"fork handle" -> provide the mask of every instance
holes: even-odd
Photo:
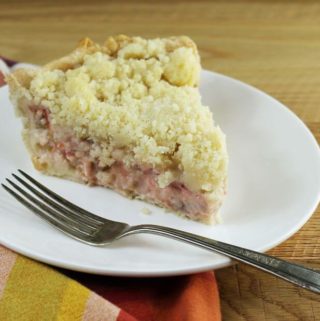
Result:
[[[140,233],[150,233],[172,238],[212,251],[225,255],[238,261],[243,262],[272,274],[285,280],[317,293],[320,293],[320,274],[319,272],[275,257],[237,246],[218,241],[200,236],[190,233],[175,229],[156,225],[138,225],[129,228],[125,234],[126,235]]]

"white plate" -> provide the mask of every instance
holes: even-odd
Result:
[[[319,200],[320,188],[320,155],[318,146],[314,138],[302,122],[291,112],[279,102],[258,90],[236,80],[208,71],[203,71],[201,89],[204,103],[211,107],[216,121],[226,134],[230,158],[229,177],[229,190],[227,199],[222,209],[222,223],[212,227],[182,219],[159,208],[137,201],[129,200],[107,189],[91,187],[51,177],[46,177],[36,172],[32,166],[20,136],[20,120],[15,118],[11,104],[8,99],[8,87],[0,89],[0,146],[1,150],[0,163],[0,181],[18,168],[24,169],[52,189],[81,206],[102,216],[132,224],[152,223],[170,226],[205,236],[260,251],[266,251],[288,238],[302,226],[312,214]],[[64,235],[47,224],[19,204],[1,188],[0,193],[0,242],[10,248],[29,257],[54,265],[70,269],[101,274],[125,276],[159,276],[183,274],[223,267],[230,264],[230,260],[222,256],[172,240],[150,235],[137,235],[123,239],[108,247],[98,248],[85,245]],[[145,215],[140,211],[146,207],[152,210],[152,215]]]

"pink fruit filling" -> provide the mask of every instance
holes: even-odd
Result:
[[[88,139],[84,140],[73,135],[72,130],[58,127],[50,124],[50,114],[46,108],[33,106],[29,106],[27,114],[28,114],[30,127],[29,135],[34,137],[29,137],[29,141],[36,141],[33,146],[37,145],[36,152],[39,159],[46,159],[50,158],[55,159],[60,159],[67,163],[74,174],[74,179],[80,180],[88,184],[109,187],[123,194],[142,199],[181,213],[195,220],[205,221],[209,221],[212,211],[216,210],[220,204],[210,202],[203,194],[191,191],[182,182],[176,181],[161,189],[158,184],[158,177],[161,173],[156,169],[143,165],[136,164],[132,166],[128,167],[121,161],[121,157],[115,157],[115,161],[109,166],[102,165],[98,158],[91,156],[90,151],[97,143]]]

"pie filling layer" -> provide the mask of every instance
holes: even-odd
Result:
[[[166,186],[161,188],[158,182],[160,171],[149,166],[136,164],[126,166],[122,160],[125,150],[117,149],[113,150],[114,162],[110,165],[103,165],[97,156],[92,156],[92,151],[97,149],[97,143],[90,140],[85,140],[77,138],[71,129],[63,128],[56,128],[50,124],[50,113],[46,108],[33,105],[26,108],[29,126],[24,133],[24,138],[28,146],[33,152],[33,161],[36,168],[43,171],[48,171],[51,175],[62,176],[91,185],[109,187],[127,196],[140,198],[182,214],[194,220],[205,222],[210,222],[212,212],[220,207],[220,202],[214,202],[201,193],[194,192],[187,188],[184,183],[174,180]]]

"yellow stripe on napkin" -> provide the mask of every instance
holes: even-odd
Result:
[[[62,300],[61,300],[57,318],[56,321],[82,320],[84,311],[90,294],[90,291],[73,280],[69,279],[64,292]]]
[[[64,276],[56,272],[43,264],[37,264],[33,261],[22,256],[18,256],[14,266],[10,274],[0,302],[0,320],[11,321],[33,321],[37,320],[46,321],[51,321],[55,319],[59,311],[59,308],[63,301],[67,288],[69,280]]]

